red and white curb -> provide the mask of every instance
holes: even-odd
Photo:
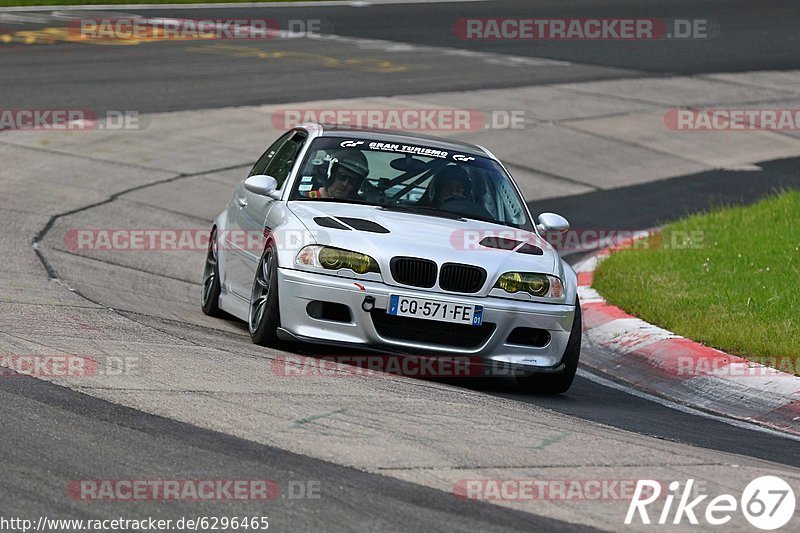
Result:
[[[608,248],[574,265],[579,285],[578,292],[581,302],[584,333],[584,341],[595,349],[582,352],[581,364],[616,381],[630,384],[636,388],[692,407],[723,416],[758,424],[795,435],[800,435],[800,377],[705,346],[643,321],[606,302],[591,285],[596,265],[611,253]]]

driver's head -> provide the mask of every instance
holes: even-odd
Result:
[[[369,172],[368,162],[364,154],[358,150],[339,150],[331,153],[331,160],[330,173],[326,188],[328,195],[333,198],[346,198],[358,191]]]
[[[458,166],[453,165],[449,165],[440,170],[437,174],[434,185],[435,189],[435,198],[440,203],[453,198],[458,199],[468,197],[471,189],[471,181],[466,171]]]

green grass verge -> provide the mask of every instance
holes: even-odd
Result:
[[[0,0],[0,7],[23,6],[42,6],[65,5],[100,5],[123,4],[185,4],[208,3],[232,3],[251,2],[268,3],[298,1],[296,0],[170,0],[166,1],[152,0]]]
[[[777,357],[779,369],[800,374],[800,233],[800,190],[769,197],[751,206],[718,209],[706,214],[696,215],[666,226],[660,235],[651,236],[643,245],[612,253],[595,272],[592,285],[611,303],[640,318],[686,337],[727,352],[770,364]]]

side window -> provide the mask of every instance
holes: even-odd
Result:
[[[285,142],[271,159],[268,165],[265,173],[275,178],[278,185],[278,190],[282,188],[284,183],[288,177],[305,141],[305,135],[296,131],[295,134]]]
[[[252,168],[248,176],[267,174],[266,170],[276,153],[282,145],[294,132],[290,131],[281,136],[278,140],[269,147],[259,159]]]

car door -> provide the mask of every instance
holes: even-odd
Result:
[[[227,210],[227,231],[222,233],[223,244],[228,252],[225,257],[223,288],[237,295],[243,296],[243,286],[246,274],[243,255],[247,246],[246,237],[242,232],[242,212],[249,202],[248,193],[244,186],[244,179],[236,186]],[[293,133],[287,132],[274,142],[262,155],[253,166],[247,176],[264,173],[269,163],[280,148]]]
[[[233,268],[233,283],[231,289],[244,298],[249,298],[255,270],[264,246],[265,240],[264,236],[265,222],[270,210],[278,201],[272,198],[255,194],[246,189],[242,181],[236,191],[238,195],[234,199],[237,209],[232,227],[239,236],[237,244],[237,262]],[[278,190],[282,189],[288,178],[307,137],[303,131],[292,131],[285,135],[265,152],[251,170],[248,176],[264,174],[276,179]]]

